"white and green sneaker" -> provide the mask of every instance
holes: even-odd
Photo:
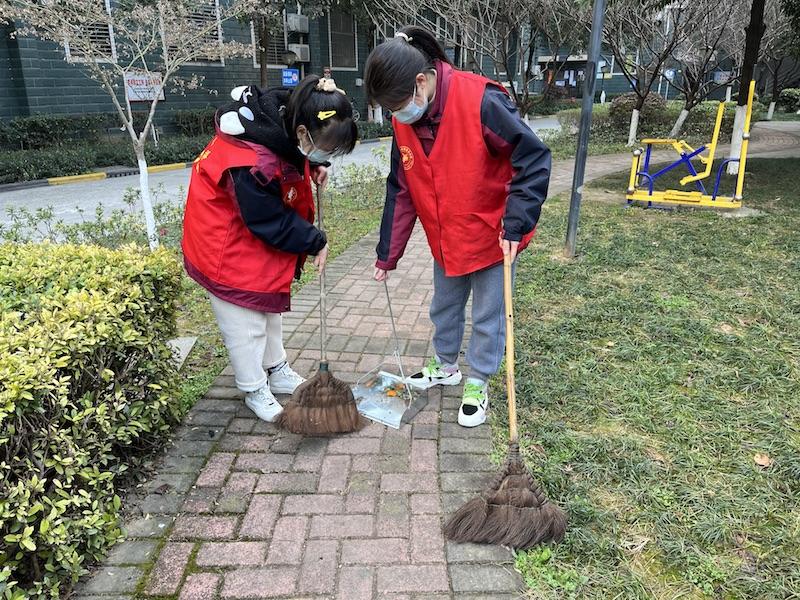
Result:
[[[433,357],[422,370],[406,378],[406,382],[413,387],[420,389],[427,389],[437,385],[458,385],[461,381],[462,375],[457,365],[444,365],[437,357]]]
[[[483,424],[486,420],[486,416],[488,408],[488,383],[472,378],[468,378],[465,384],[462,399],[462,403],[459,410],[458,419],[458,424],[464,427],[475,427]]]

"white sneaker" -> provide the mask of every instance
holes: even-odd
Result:
[[[277,417],[283,412],[283,407],[280,405],[271,391],[269,385],[265,385],[255,391],[246,393],[245,398],[245,403],[247,407],[255,413],[258,418],[267,422],[274,422]]]
[[[413,387],[420,389],[427,389],[437,385],[458,385],[462,379],[462,375],[457,366],[453,368],[447,368],[437,357],[433,357],[422,370],[406,378],[406,382]]]
[[[293,394],[297,387],[306,380],[290,368],[287,361],[281,365],[269,371],[269,386],[271,391],[275,394]]]
[[[488,407],[488,387],[487,383],[469,378],[465,384],[462,400],[458,416],[458,424],[464,427],[475,427],[485,423]]]

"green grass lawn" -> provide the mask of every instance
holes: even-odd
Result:
[[[561,258],[568,200],[565,195],[546,203],[534,251],[526,254],[517,275],[517,382],[524,456],[551,496],[569,512],[569,531],[562,545],[517,554],[517,564],[533,598],[787,598],[800,596],[800,235],[800,202],[797,191],[798,159],[766,160],[749,161],[744,205],[764,211],[761,216],[733,220],[712,212],[627,209],[621,200],[628,176],[624,173],[593,184],[584,197],[577,260]],[[497,410],[493,422],[500,455],[505,446],[504,411]]]

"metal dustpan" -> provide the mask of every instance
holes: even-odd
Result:
[[[407,385],[400,354],[399,339],[396,328],[388,286],[384,280],[384,284],[395,343],[394,355],[400,372],[399,377],[383,369],[385,362],[379,365],[358,380],[352,389],[359,411],[364,417],[398,430],[403,423],[408,423],[427,403],[427,394],[412,393],[411,387]]]

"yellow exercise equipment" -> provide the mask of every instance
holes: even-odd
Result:
[[[741,208],[743,187],[749,141],[755,81],[750,81],[740,154],[740,158],[730,158],[723,161],[718,169],[712,195],[708,194],[702,181],[711,176],[725,108],[724,100],[719,103],[712,138],[710,142],[695,149],[683,140],[671,139],[643,139],[646,149],[641,147],[634,151],[626,198],[629,205],[635,202],[646,202],[649,207],[654,204],[675,205],[687,205],[726,209]],[[660,176],[680,166],[685,166],[690,173],[679,181],[682,187],[694,182],[696,190],[678,190],[674,189],[654,190],[654,183]],[[671,146],[681,158],[653,174],[650,169],[653,146]],[[723,172],[729,162],[739,162],[739,167],[735,190],[733,196],[723,196],[718,193]],[[695,158],[700,161],[703,168],[698,172],[692,162]]]

